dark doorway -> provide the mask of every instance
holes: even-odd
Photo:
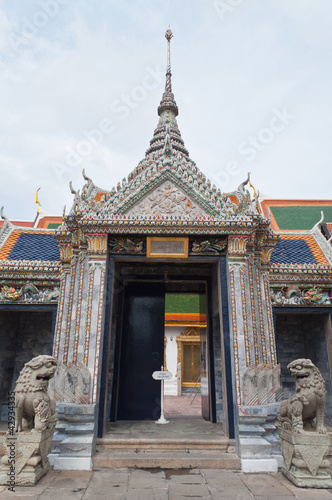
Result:
[[[294,394],[295,390],[295,383],[294,379],[287,370],[287,366],[290,362],[300,358],[308,358],[314,363],[321,372],[324,379],[327,392],[326,397],[325,420],[327,425],[332,425],[332,396],[331,373],[329,358],[331,356],[330,347],[332,342],[331,335],[331,318],[329,313],[314,313],[308,312],[298,313],[276,312],[276,333],[278,361],[281,365],[281,381],[284,391],[283,395],[285,399]]]
[[[152,378],[152,373],[161,369],[164,353],[164,283],[160,282],[155,283],[144,281],[128,283],[125,289],[121,343],[119,389],[117,415],[118,420],[131,420],[158,419],[160,415],[160,384]]]
[[[156,419],[160,417],[160,383],[152,378],[152,373],[161,369],[164,362],[165,294],[170,293],[180,293],[205,294],[207,306],[207,326],[204,330],[200,344],[201,369],[203,389],[202,394],[202,417],[216,423],[214,369],[214,338],[220,338],[220,330],[213,327],[211,309],[212,299],[211,278],[212,266],[205,264],[200,265],[166,264],[150,264],[142,263],[138,265],[131,262],[120,262],[114,267],[118,282],[122,282],[120,294],[113,294],[113,301],[111,317],[111,336],[109,358],[108,398],[110,421]],[[213,299],[217,302],[217,296]]]
[[[115,422],[121,417],[128,418],[126,409],[123,415],[120,405],[125,409],[127,391],[133,391],[126,372],[126,363],[124,349],[131,348],[122,331],[129,313],[128,298],[131,293],[126,291],[130,284],[148,283],[155,284],[160,293],[157,298],[159,302],[162,282],[164,286],[162,301],[163,309],[166,294],[178,293],[203,294],[206,298],[206,307],[207,325],[200,351],[206,368],[201,364],[202,379],[202,384],[206,383],[202,390],[205,398],[201,405],[202,411],[201,416],[213,423],[222,423],[225,431],[230,438],[234,438],[233,406],[233,398],[230,368],[231,360],[226,258],[224,256],[217,258],[196,258],[191,261],[161,261],[156,259],[149,262],[145,259],[124,257],[110,257],[108,268],[108,283],[106,304],[105,339],[103,350],[103,363],[100,400],[98,437],[102,437],[107,429],[107,422]],[[159,399],[160,383],[156,382],[156,393],[148,395],[153,402],[153,408],[158,410],[155,415],[139,417],[158,419],[159,411]],[[164,319],[160,323],[161,333],[156,352],[164,353]],[[145,380],[153,381],[152,374],[155,369],[150,367],[145,376]],[[146,360],[145,350],[139,358]],[[228,382],[224,375],[225,370],[229,377]],[[157,371],[162,363],[158,362]],[[139,385],[146,384],[142,380]],[[127,377],[127,382],[121,379]]]
[[[8,392],[15,388],[16,381],[25,363],[31,360],[32,358],[41,354],[51,354],[56,308],[52,310],[21,310],[16,307],[0,309],[0,400],[1,404],[0,411],[0,420],[8,420],[7,416],[8,400]]]

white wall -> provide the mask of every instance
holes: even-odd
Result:
[[[166,395],[177,395],[177,379],[176,375],[177,373],[177,348],[178,344],[176,341],[176,337],[180,336],[180,334],[186,329],[183,327],[165,327],[165,336],[167,340],[166,345],[166,356],[167,370],[171,372],[173,376],[171,380],[165,382],[164,386]]]

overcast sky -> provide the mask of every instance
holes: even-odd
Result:
[[[164,35],[169,23],[174,34],[171,44],[173,90],[179,109],[178,124],[190,156],[204,173],[225,192],[234,190],[251,170],[253,185],[270,198],[331,199],[332,0],[13,0],[0,0],[0,162],[1,176],[0,205],[5,205],[5,214],[12,219],[33,219],[36,213],[35,192],[40,187],[39,198],[43,208],[52,213],[61,215],[65,204],[68,212],[72,199],[68,184],[71,179],[76,190],[83,187],[82,168],[101,188],[110,189],[131,171],[144,156],[158,121],[157,110],[164,88],[166,61],[166,42]]]

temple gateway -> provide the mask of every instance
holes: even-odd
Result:
[[[158,110],[159,120],[143,160],[113,189],[100,188],[83,172],[85,183],[80,191],[73,190],[73,204],[69,213],[59,217],[38,212],[35,222],[9,220],[3,209],[0,237],[0,363],[1,433],[6,431],[8,396],[24,363],[40,354],[52,354],[60,364],[50,385],[59,416],[51,458],[54,467],[88,469],[93,466],[137,464],[132,457],[125,462],[126,445],[136,448],[136,459],[143,456],[147,467],[150,454],[157,467],[166,464],[165,449],[180,457],[186,451],[186,466],[198,464],[197,449],[216,466],[257,470],[276,470],[281,464],[280,444],[276,429],[280,401],[292,394],[294,383],[286,368],[289,362],[298,358],[310,358],[323,374],[327,391],[325,425],[332,425],[331,359],[332,353],[331,321],[332,255],[332,201],[269,200],[260,198],[248,176],[234,192],[223,193],[208,179],[189,156],[177,124],[178,108],[172,92],[170,54],[171,31],[167,29],[168,58],[165,89]],[[152,427],[153,436],[144,433],[160,416],[160,383],[152,378],[152,373],[163,368],[173,375],[165,384],[165,411],[171,424]],[[120,448],[123,462],[117,461]],[[177,421],[183,433],[177,431]]]

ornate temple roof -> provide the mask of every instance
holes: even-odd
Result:
[[[116,223],[116,221],[126,221],[127,226],[135,225],[138,221],[159,221],[161,225],[168,225],[170,220],[185,225],[187,221],[222,221],[225,226],[237,220],[252,225],[253,218],[262,219],[258,207],[258,194],[252,199],[249,190],[245,188],[249,182],[249,176],[233,193],[222,193],[198,168],[195,162],[191,160],[182,140],[176,119],[178,109],[172,91],[170,53],[170,41],[173,35],[168,29],[166,35],[168,51],[165,91],[158,109],[159,121],[148,149],[144,158],[125,179],[110,191],[97,187],[90,178],[83,173],[86,182],[81,193],[70,187],[75,197],[72,209],[66,219],[68,223],[71,218],[80,215],[80,224],[89,225],[91,221]]]

